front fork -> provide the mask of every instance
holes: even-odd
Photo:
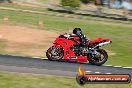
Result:
[[[88,52],[88,54],[90,54],[94,57],[99,57],[100,55],[100,53],[96,51],[99,49],[90,49]]]

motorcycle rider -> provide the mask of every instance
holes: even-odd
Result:
[[[73,34],[74,34],[80,37],[81,41],[81,45],[84,46],[85,46],[88,41],[89,41],[91,40],[87,39],[85,35],[83,34],[81,29],[80,28],[76,28],[73,30]]]

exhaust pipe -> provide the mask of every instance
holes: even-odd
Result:
[[[106,45],[112,42],[110,41],[106,42],[100,43],[96,46],[101,46]]]
[[[93,49],[99,46],[99,47],[102,46],[106,45],[110,43],[112,43],[112,41],[110,41],[106,42],[100,43],[93,48]]]

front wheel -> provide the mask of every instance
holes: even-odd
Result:
[[[61,47],[55,47],[53,46],[51,47],[47,50],[46,55],[48,59],[48,60],[53,61],[57,61],[62,60],[64,53],[63,52],[63,48]]]
[[[92,52],[93,53],[88,54],[89,62],[90,63],[94,65],[100,66],[100,65],[104,64],[107,60],[108,59],[108,55],[106,51],[102,49],[98,49]]]

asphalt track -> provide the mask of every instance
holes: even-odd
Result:
[[[111,66],[97,66],[81,63],[75,63],[63,62],[53,61],[49,61],[45,59],[36,58],[26,57],[17,56],[5,55],[0,55],[0,71],[18,72],[22,73],[26,73],[41,74],[55,75],[62,76],[66,76],[75,77],[77,73],[79,65],[80,66],[81,66],[88,72],[86,73],[93,74],[100,74],[98,73],[103,74],[130,74],[132,77],[132,68],[125,68],[118,66],[115,67]]]

